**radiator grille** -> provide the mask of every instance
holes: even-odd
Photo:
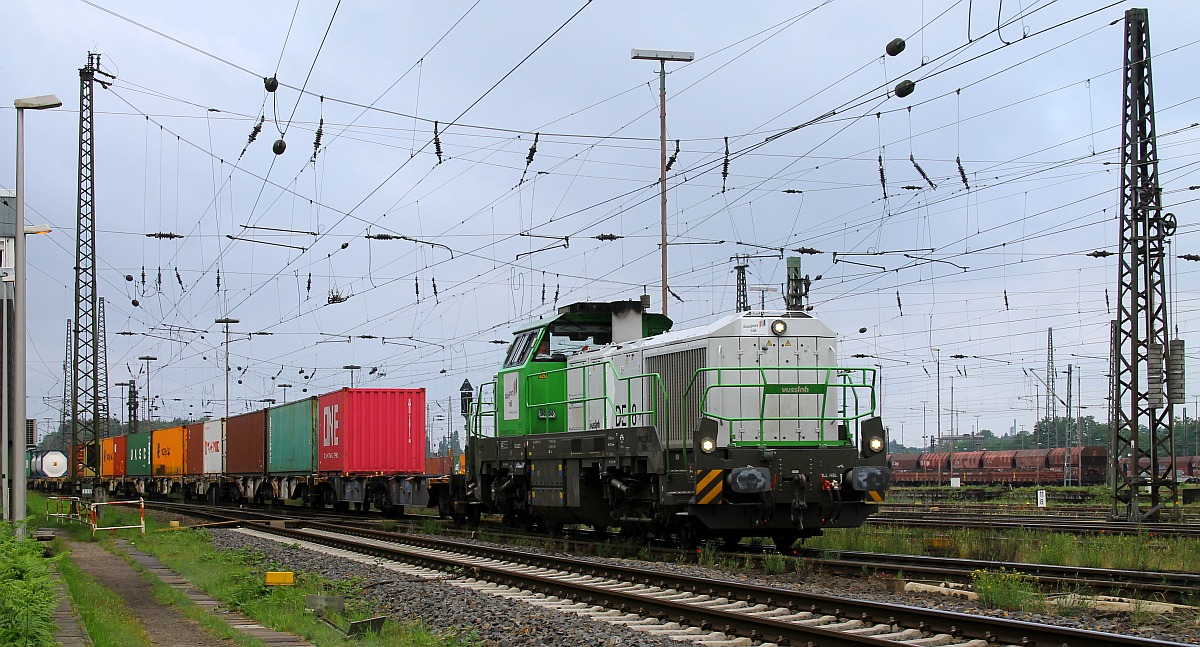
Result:
[[[692,380],[705,363],[706,349],[697,348],[646,358],[646,372],[656,373],[661,377],[667,401],[666,411],[667,415],[666,438],[668,447],[675,448],[683,446],[685,429],[694,430],[700,419],[700,400],[702,396],[705,379],[702,374],[685,399],[685,392]]]

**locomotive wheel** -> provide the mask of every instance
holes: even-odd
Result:
[[[678,528],[676,532],[680,545],[686,549],[693,549],[698,548],[703,540],[703,534],[698,526],[693,521],[687,521]]]

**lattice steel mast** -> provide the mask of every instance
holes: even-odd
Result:
[[[96,371],[97,393],[97,415],[98,425],[97,430],[101,438],[106,438],[112,435],[111,423],[109,411],[108,374],[107,366],[105,298],[99,296],[98,303],[97,332],[97,341],[96,345],[97,353]],[[99,474],[99,463],[95,467],[95,474]],[[97,461],[100,453],[96,451]]]
[[[98,430],[107,411],[101,396],[101,379],[106,380],[107,370],[99,367],[101,338],[99,334],[95,266],[96,259],[95,238],[93,87],[97,74],[109,76],[99,70],[100,55],[89,51],[87,64],[80,69],[79,154],[74,336],[71,409],[71,441],[73,447],[99,438]],[[71,479],[79,478],[78,461],[69,460]]]
[[[1125,13],[1124,82],[1120,196],[1120,237],[1115,396],[1116,423],[1112,428],[1110,459],[1114,473],[1112,517],[1134,522],[1153,521],[1177,516],[1178,483],[1174,471],[1174,440],[1171,404],[1183,403],[1183,341],[1170,342],[1166,278],[1164,267],[1167,243],[1175,230],[1175,216],[1162,213],[1154,119],[1147,9],[1130,9]],[[1119,461],[1126,456],[1130,459],[1128,474],[1121,471]],[[1167,385],[1168,401],[1164,401],[1164,381]]]
[[[745,312],[749,310],[747,284],[746,281],[746,270],[748,265],[746,260],[739,256],[734,258],[740,262],[734,267],[736,274],[736,301],[735,312]]]
[[[1057,404],[1058,400],[1055,386],[1057,381],[1054,360],[1053,331],[1052,327],[1047,329],[1047,358],[1045,383],[1047,391],[1044,419],[1042,427],[1045,441],[1045,447],[1049,448],[1053,446],[1057,428]]]
[[[66,340],[63,367],[63,395],[60,413],[60,422],[58,427],[57,446],[50,449],[66,450],[68,445],[66,435],[70,427],[70,413],[72,409],[72,365],[71,357],[74,350],[73,343],[73,324],[72,320],[66,320]]]

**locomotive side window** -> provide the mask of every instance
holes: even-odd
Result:
[[[524,332],[518,335],[510,346],[505,359],[504,368],[510,368],[523,365],[528,358],[534,342],[539,332],[538,330],[533,330]]]

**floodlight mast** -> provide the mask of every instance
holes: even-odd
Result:
[[[661,239],[660,243],[661,253],[661,306],[663,315],[668,315],[667,241],[667,208],[666,185],[666,89],[665,82],[666,76],[665,65],[666,61],[677,62],[690,62],[694,60],[694,52],[684,51],[640,49],[634,48],[631,53],[631,58],[635,60],[658,60],[660,65],[660,175]]]

